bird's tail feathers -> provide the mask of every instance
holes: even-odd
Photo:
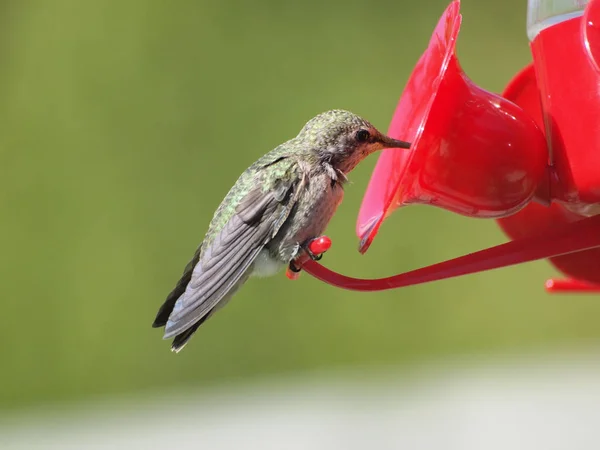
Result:
[[[175,353],[179,353],[185,346],[190,339],[197,330],[211,315],[213,310],[204,316],[197,322],[189,328],[183,332],[177,335],[174,339],[171,346],[171,350]]]

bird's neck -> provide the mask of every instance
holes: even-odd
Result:
[[[305,156],[310,162],[313,167],[331,167],[334,172],[336,173],[340,172],[345,176],[351,172],[359,163],[363,159],[363,155],[359,154],[359,152],[354,152],[349,155],[343,155],[317,149],[308,152]]]
[[[331,180],[333,184],[338,184],[341,186],[347,182],[348,180],[345,173],[340,170],[330,163],[325,161],[320,163],[320,170],[324,170]]]
[[[343,159],[331,161],[331,164],[335,170],[344,174],[344,176],[348,175],[360,162],[364,158],[357,152],[355,152],[343,158]]]

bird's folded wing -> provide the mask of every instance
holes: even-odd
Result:
[[[191,279],[183,295],[178,299],[166,325],[164,339],[172,337],[187,329],[211,311],[227,294],[243,276],[264,246],[272,239],[288,216],[295,202],[295,191],[299,183],[295,181],[278,180],[272,188],[265,191],[259,186],[252,189],[240,203],[235,213],[225,225],[220,233],[203,249],[199,261],[194,268]]]

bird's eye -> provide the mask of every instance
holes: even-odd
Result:
[[[363,129],[356,131],[356,140],[359,142],[366,142],[370,138],[370,134],[368,130]]]

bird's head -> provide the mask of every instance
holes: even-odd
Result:
[[[360,161],[373,152],[386,148],[401,148],[406,149],[410,148],[410,143],[393,139],[383,134],[367,121],[353,113],[342,110],[331,110],[318,115],[312,119],[305,125],[296,138],[301,146],[344,173],[350,172]]]

